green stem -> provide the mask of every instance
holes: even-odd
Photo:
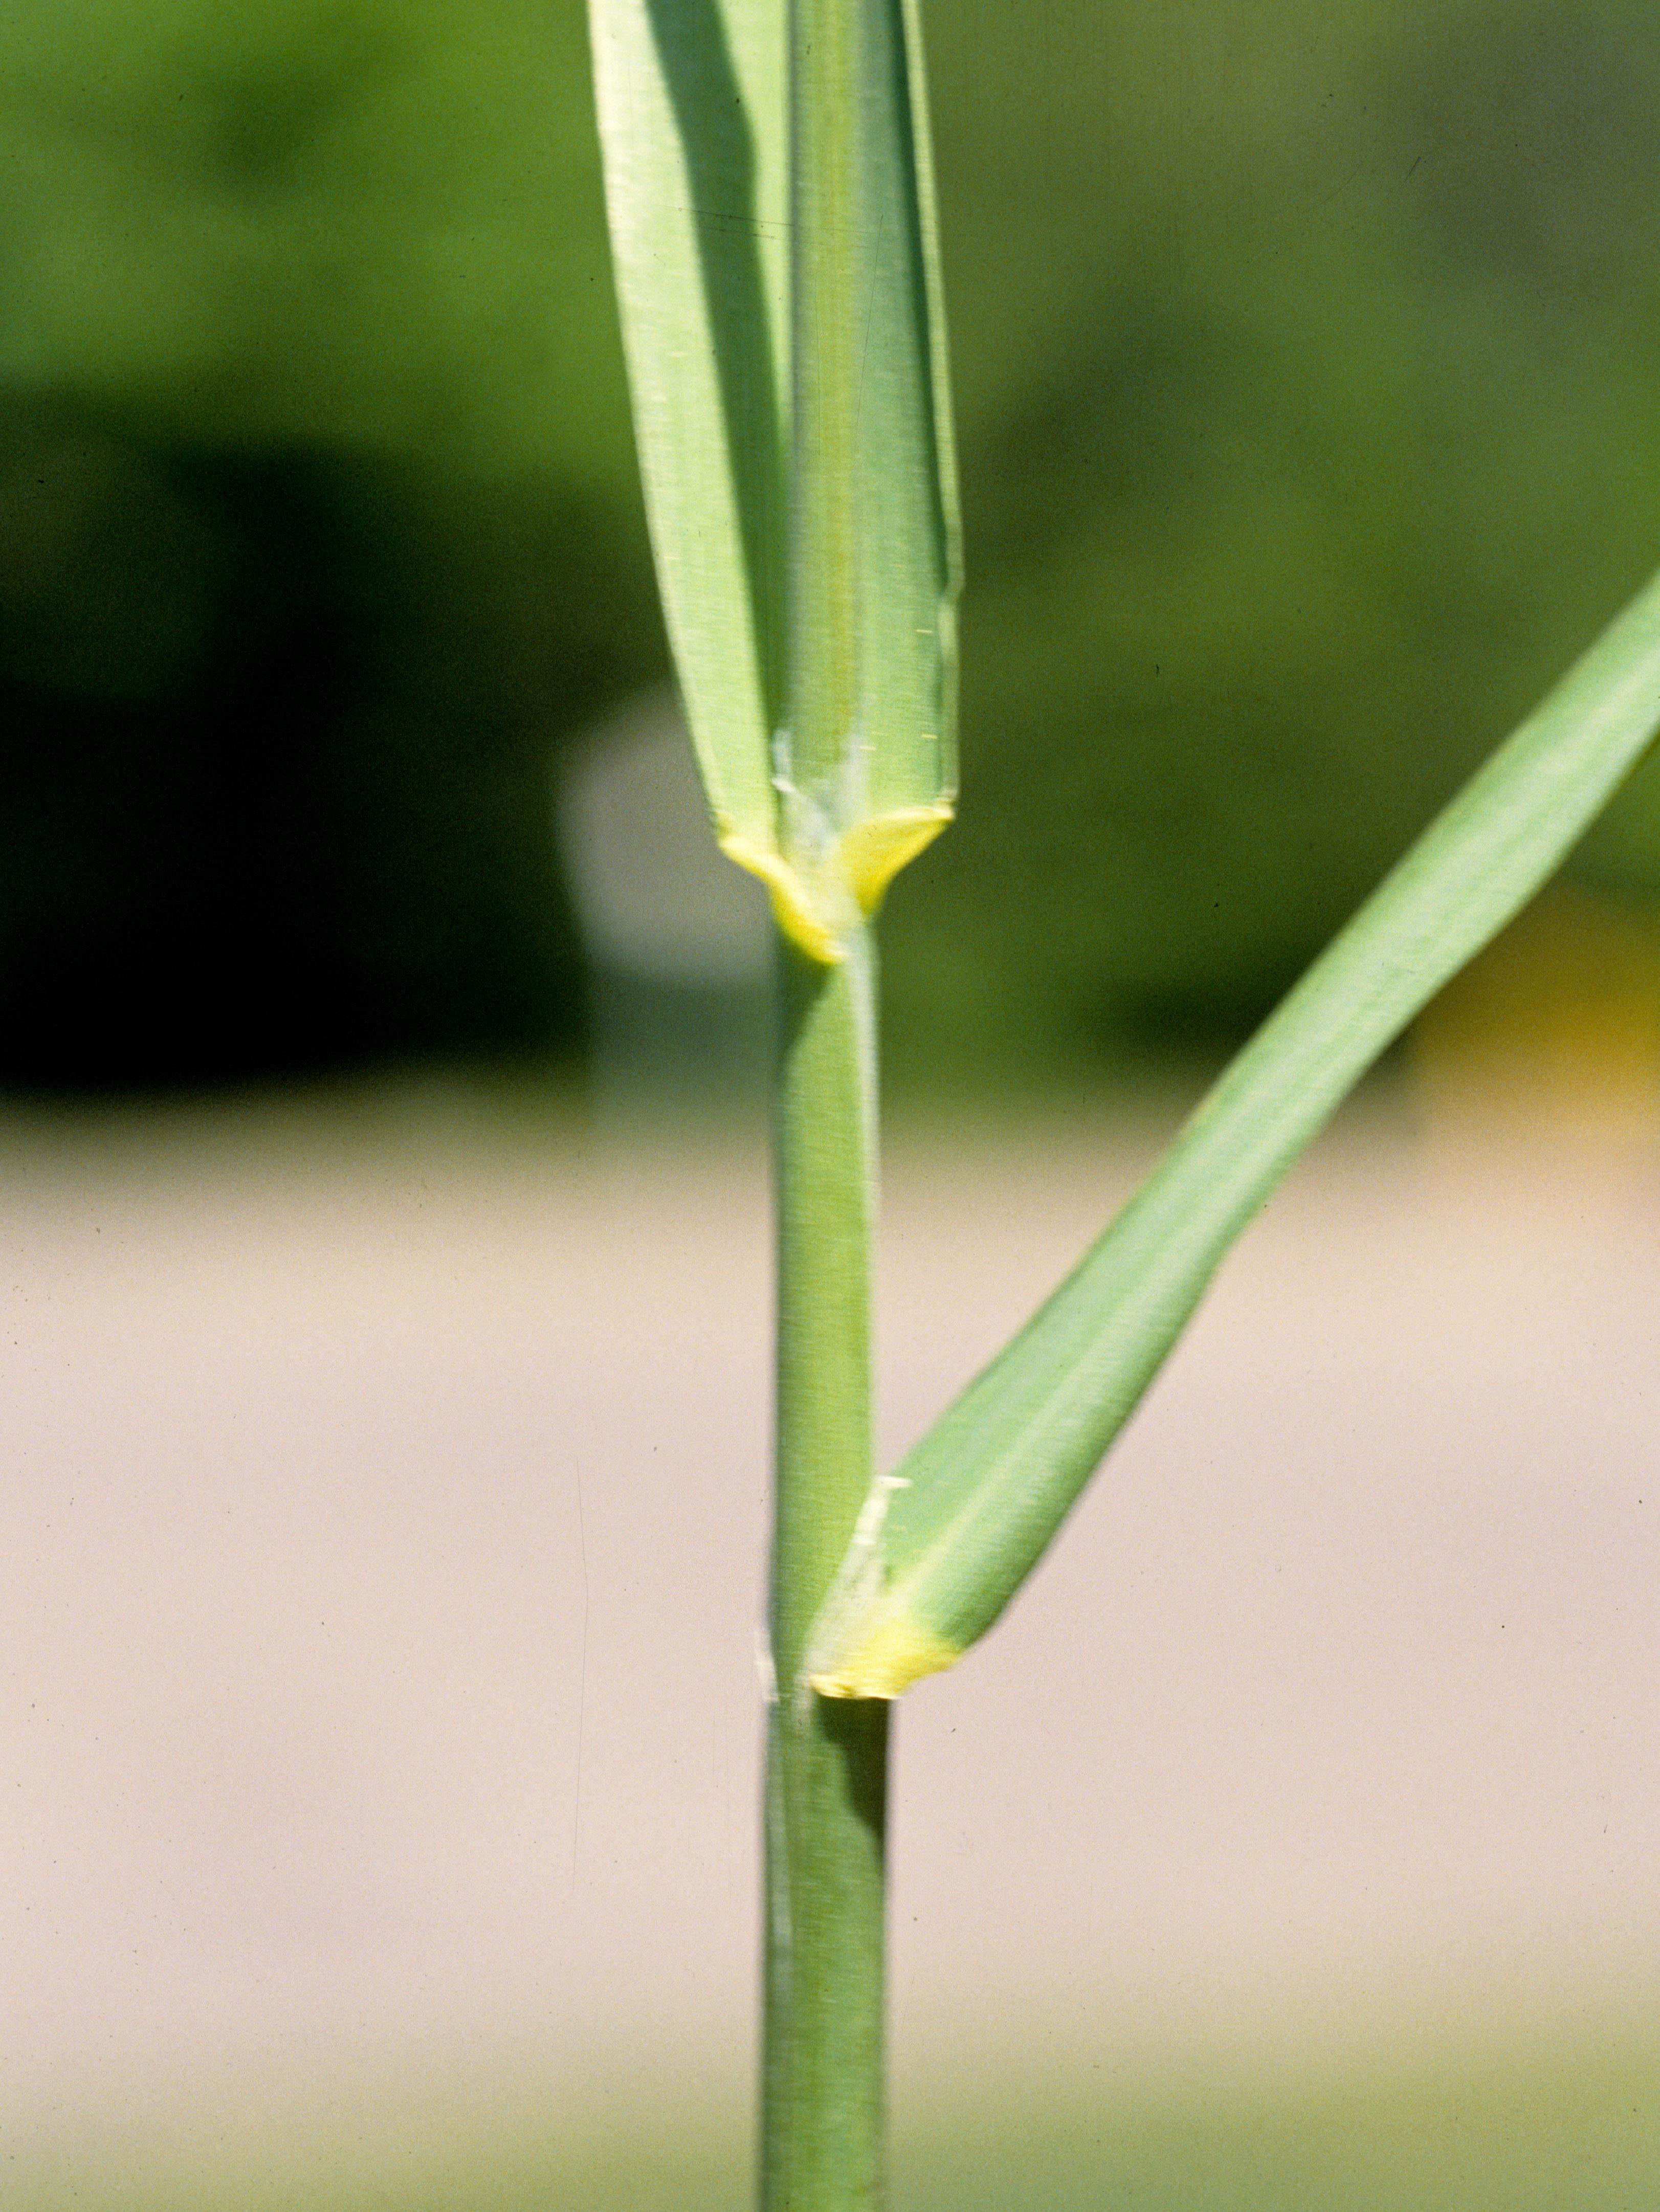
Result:
[[[775,1522],[772,1572],[771,1635],[777,1692],[770,1714],[767,1795],[766,2001],[763,2132],[763,2212],[866,2212],[880,2202],[883,2077],[884,1832],[890,1707],[881,1701],[829,1702],[797,1687],[805,1639],[852,1534],[871,1476],[870,1257],[874,1212],[875,1073],[873,957],[868,933],[860,928],[836,966],[820,966],[785,944],[783,1043],[776,1136],[778,1300]]]

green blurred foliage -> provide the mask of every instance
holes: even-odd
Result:
[[[1660,202],[1651,181],[1660,50],[1639,0],[1194,0],[1154,10],[1119,0],[933,0],[927,14],[969,538],[962,819],[892,894],[887,961],[895,1073],[1050,1080],[1144,1038],[1231,1034],[1262,1011],[1464,774],[1653,566],[1660,549]],[[0,1075],[161,1073],[568,1037],[577,1020],[578,960],[546,840],[546,762],[605,698],[661,672],[605,250],[580,0],[13,1],[0,23]],[[1579,863],[1627,892],[1660,883],[1660,775],[1642,774]]]
[[[88,0],[18,0],[0,18],[0,1079],[70,1084],[192,1080],[423,1051],[539,1048],[572,1040],[581,1021],[581,959],[551,837],[549,757],[556,738],[664,662],[635,486],[605,245],[580,8],[461,0],[350,0],[344,5],[173,0],[113,10]]]
[[[12,386],[72,392],[145,413],[189,446],[263,444],[372,452],[492,477],[558,480],[626,504],[632,462],[612,318],[580,0],[153,0],[124,9],[94,0],[9,0],[0,33],[0,103],[5,148],[0,373]]]
[[[1553,2051],[1458,2050],[1297,2069],[1254,2082],[1189,2062],[1164,2082],[1117,2080],[1109,2061],[1091,2075],[1073,2051],[1040,2076],[1010,2067],[954,2094],[899,2098],[891,2195],[897,2212],[1646,2212],[1660,2191],[1660,2112],[1652,2038],[1630,2031],[1600,2039],[1580,2032]],[[118,2172],[68,2143],[60,2160],[31,2160],[15,2174],[8,2203],[22,2212],[734,2212],[750,2200],[748,2114],[719,2094],[693,2110],[629,2087],[607,2099],[603,2119],[553,2107],[539,2124],[498,2124],[487,2134],[456,2126],[446,2142],[430,2120],[360,2111],[339,2142],[291,2136],[246,2147],[216,2142],[209,2161],[128,2153]]]
[[[955,316],[969,558],[962,823],[895,892],[889,975],[897,1054],[921,1062],[942,1029],[967,1053],[1048,1071],[1143,1035],[1231,1033],[1266,1008],[1460,780],[1660,559],[1660,204],[1651,183],[1660,61],[1647,6],[1552,0],[1501,5],[1374,0],[1335,11],[1295,0],[1210,0],[1152,11],[1111,0],[1046,0],[1039,10],[940,0],[933,35],[948,292]],[[1660,784],[1650,775],[1594,842],[1603,871],[1646,890],[1660,860]]]

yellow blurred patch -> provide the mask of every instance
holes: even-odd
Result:
[[[1592,1149],[1622,1150],[1660,1134],[1660,913],[1571,884],[1557,884],[1543,893],[1442,991],[1414,1024],[1409,1042],[1410,1075],[1426,1133],[1431,1138],[1462,1132],[1573,1138]]]

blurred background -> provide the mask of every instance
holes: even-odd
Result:
[[[0,1178],[8,1222],[7,1782],[0,2148],[21,2204],[722,2206],[743,2202],[765,1413],[767,929],[753,890],[708,848],[656,613],[610,285],[581,0],[11,0],[0,23]],[[899,2206],[1591,2207],[1648,2203],[1660,2186],[1659,1921],[1652,1237],[1660,1206],[1660,766],[1648,764],[1532,909],[1442,998],[1256,1231],[1074,1529],[997,1642],[905,1711],[897,1879]],[[892,1157],[884,1423],[897,1449],[1073,1258],[1195,1093],[1450,792],[1660,561],[1660,45],[1639,0],[930,0],[927,11],[968,545],[961,820],[894,888],[883,927]]]

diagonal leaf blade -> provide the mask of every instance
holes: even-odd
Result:
[[[815,1626],[802,1675],[824,1694],[884,1698],[950,1664],[994,1622],[1036,1563],[1162,1363],[1233,1241],[1359,1078],[1439,988],[1511,917],[1554,870],[1660,728],[1660,578],[1639,596],[1432,824],[1231,1065],[1150,1177],[1069,1277],[870,1497],[837,1581]]]
[[[724,850],[768,883],[781,924],[817,959],[836,960],[851,921],[873,910],[890,877],[949,819],[954,794],[955,607],[960,563],[931,173],[916,0],[589,0],[609,216],[642,470],[666,617],[715,831]]]

